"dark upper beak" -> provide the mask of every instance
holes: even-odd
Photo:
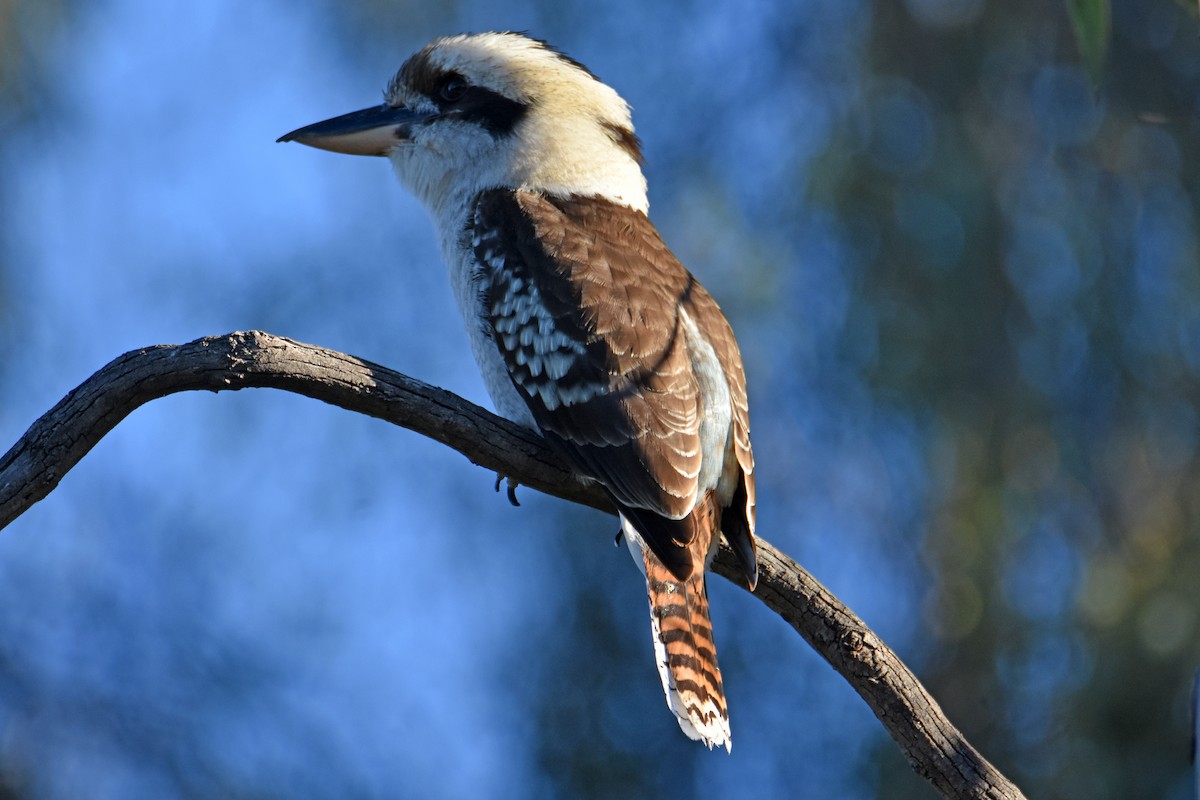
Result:
[[[385,104],[357,111],[300,128],[279,138],[276,142],[296,142],[318,148],[346,154],[378,156],[385,156],[392,147],[407,139],[412,126],[427,119],[433,115],[415,112],[403,106],[397,107]]]

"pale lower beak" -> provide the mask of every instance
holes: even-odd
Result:
[[[277,142],[295,142],[318,148],[346,154],[377,156],[386,156],[392,148],[409,138],[409,133],[413,124],[428,120],[432,115],[415,112],[403,106],[395,107],[384,104],[379,106],[357,111],[300,128],[279,138]]]

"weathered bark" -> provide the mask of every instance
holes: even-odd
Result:
[[[70,393],[43,417],[0,459],[0,529],[52,492],[64,474],[131,411],[153,399],[184,390],[218,391],[264,386],[294,392],[400,425],[452,447],[477,464],[539,491],[612,513],[614,509],[602,492],[576,481],[567,467],[535,434],[443,390],[351,356],[260,332],[238,332],[183,344],[150,347],[121,355]],[[864,623],[798,564],[759,538],[760,577],[755,596],[780,615],[842,675],[866,701],[905,754],[913,768],[947,798],[1021,799],[1022,793],[971,746],[903,662]],[[740,585],[736,558],[724,545],[714,564],[714,571]]]

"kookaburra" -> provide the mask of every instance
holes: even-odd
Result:
[[[407,60],[385,90],[385,103],[302,128],[279,139],[343,153],[389,157],[400,180],[431,210],[474,353],[498,412],[541,433],[584,480],[601,484],[619,510],[624,539],[647,580],[655,655],[667,701],[685,734],[710,746],[730,746],[729,722],[710,619],[704,574],[723,534],[737,556],[749,588],[756,585],[754,477],[744,373],[734,334],[715,301],[669,250],[650,220],[641,152],[627,102],[582,65],[540,41],[512,32],[438,38]]]

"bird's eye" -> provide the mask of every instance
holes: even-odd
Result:
[[[456,77],[451,77],[444,82],[439,90],[439,94],[442,99],[448,102],[454,102],[462,98],[467,88],[467,83],[463,79]]]

